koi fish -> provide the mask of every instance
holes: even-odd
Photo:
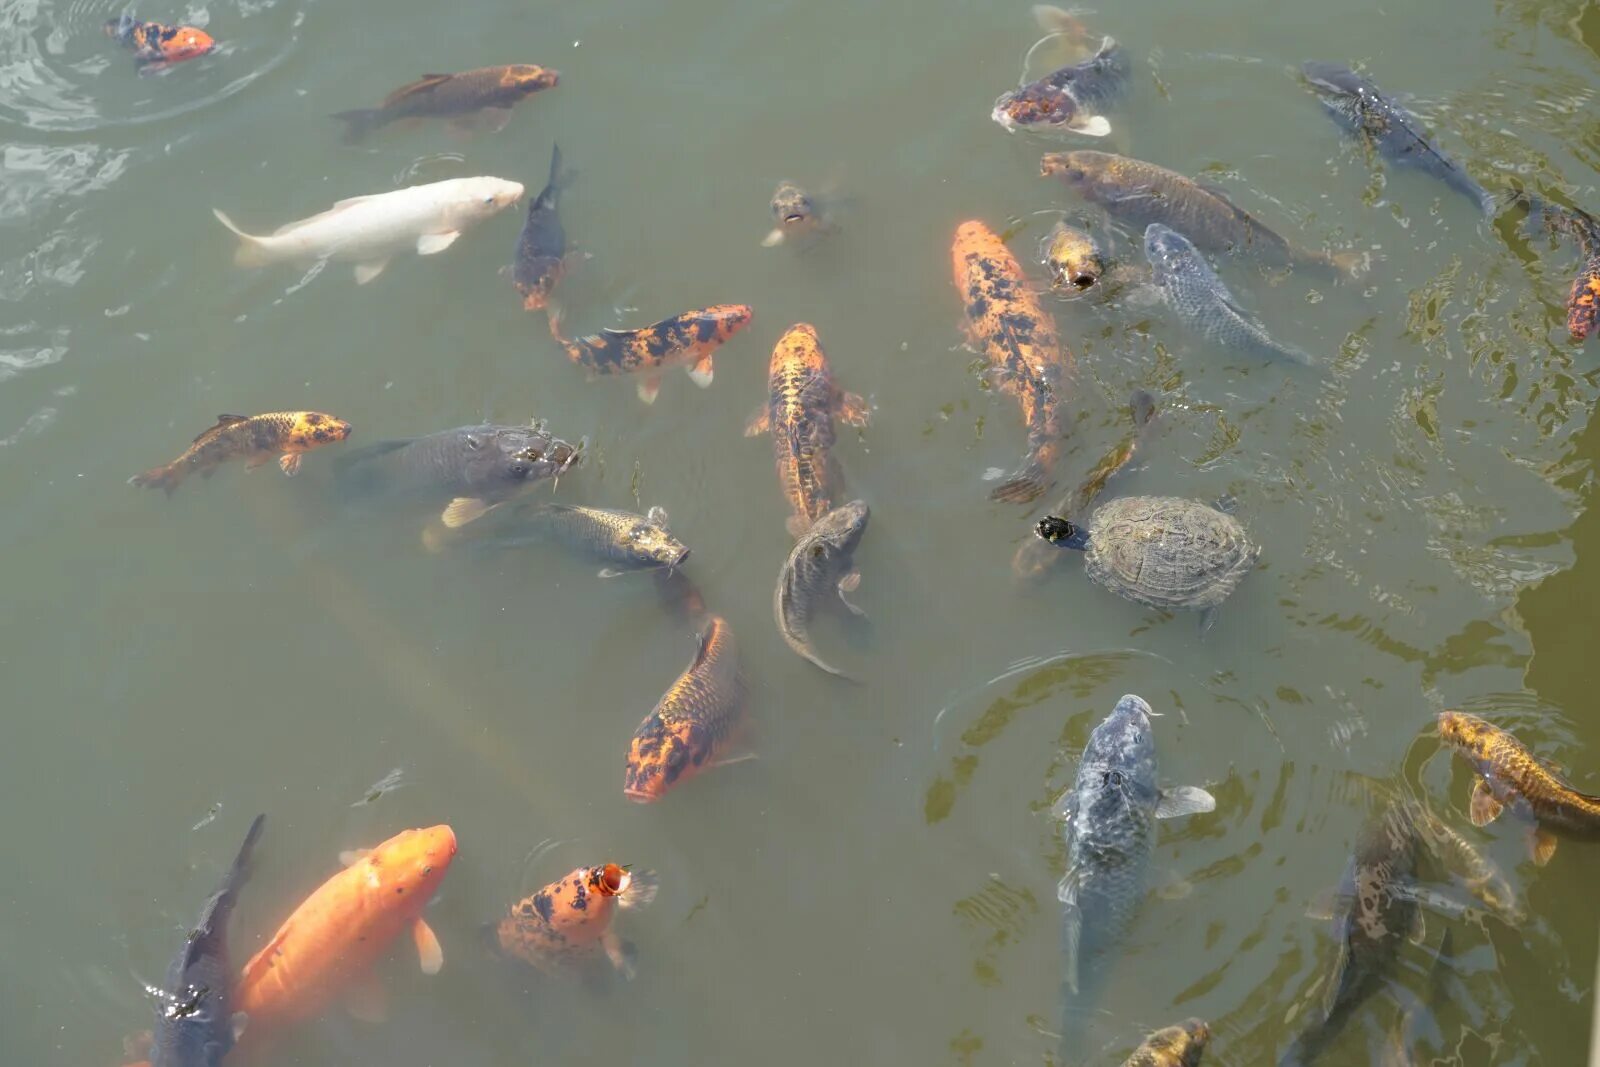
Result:
[[[552,329],[553,335],[564,347],[572,360],[594,374],[644,373],[637,393],[646,404],[653,404],[659,392],[661,369],[685,363],[687,372],[696,385],[705,388],[713,382],[713,352],[749,324],[753,313],[749,305],[713,305],[694,310],[633,330],[606,330],[568,342]]]
[[[577,869],[512,906],[493,928],[495,940],[502,953],[551,974],[585,966],[602,953],[630,981],[634,976],[636,953],[632,944],[622,940],[614,927],[618,911],[639,909],[653,901],[658,888],[652,872],[635,873],[612,862],[597,866]]]
[[[538,532],[528,534],[513,532],[484,543],[489,548],[521,547],[551,537],[567,546],[609,564],[598,573],[601,578],[612,578],[637,569],[665,569],[669,571],[684,564],[691,551],[669,531],[667,510],[659,506],[651,507],[645,515],[617,509],[549,503],[542,503],[520,511],[506,523],[516,528],[531,527]]]
[[[527,217],[516,247],[512,275],[515,288],[524,296],[523,309],[532,311],[549,309],[552,333],[559,329],[559,309],[553,306],[552,293],[565,272],[567,240],[558,215],[558,198],[566,179],[561,173],[561,157],[559,147],[553,145],[548,184],[529,205]]]
[[[813,646],[808,632],[813,613],[831,591],[854,616],[866,614],[846,596],[860,586],[861,576],[852,559],[865,531],[871,511],[863,500],[848,502],[820,517],[798,540],[783,566],[774,594],[774,616],[781,636],[796,653],[830,674],[853,681],[851,677],[823,660]]]
[[[778,340],[771,357],[769,375],[769,398],[747,424],[745,436],[772,433],[779,479],[793,512],[786,524],[791,536],[799,537],[815,521],[830,510],[842,479],[829,453],[835,441],[834,415],[857,427],[867,426],[871,413],[861,396],[843,391],[836,383],[813,325],[802,323],[792,327]]]
[[[1060,219],[1041,242],[1042,263],[1048,268],[1052,276],[1052,289],[1059,290],[1069,286],[1081,292],[1089,290],[1099,281],[1105,270],[1104,254],[1095,238],[1086,232],[1068,224]]]
[[[1472,765],[1476,775],[1468,813],[1474,825],[1483,826],[1495,820],[1507,806],[1528,824],[1530,853],[1536,865],[1545,866],[1556,851],[1558,835],[1579,840],[1600,840],[1600,797],[1581,793],[1572,788],[1550,763],[1536,756],[1510,733],[1477,717],[1449,710],[1438,715],[1439,736]]]
[[[372,968],[401,933],[411,932],[424,974],[437,974],[444,964],[439,941],[421,915],[457,854],[456,836],[447,824],[428,828],[405,830],[372,849],[345,854],[348,865],[309,896],[244,967],[235,994],[236,1008],[257,1022],[292,1023],[317,1017],[336,994],[348,993],[352,1013],[364,1018],[382,1018],[381,988],[374,985]]]
[[[125,12],[120,18],[106,21],[103,28],[106,35],[133,49],[135,61],[141,73],[154,73],[181,62],[203,56],[215,50],[216,42],[205,30],[186,25],[169,26],[156,22],[140,21]]]
[[[988,377],[1001,391],[1017,397],[1028,433],[1028,452],[1021,467],[990,494],[993,499],[1010,502],[1031,502],[1047,489],[1062,448],[1061,391],[1073,362],[1071,352],[1059,341],[1054,324],[1024,276],[1019,262],[999,237],[982,222],[973,219],[958,226],[952,248],[955,285],[964,302],[969,337],[989,361]]]
[[[659,801],[672,787],[710,768],[747,757],[727,755],[743,731],[747,690],[731,628],[721,616],[712,616],[700,628],[695,658],[635,732],[625,761],[624,791],[629,800],[644,803]]]
[[[537,92],[554,87],[560,82],[558,72],[537,65],[513,64],[482,68],[456,73],[430,73],[391,92],[378,108],[344,111],[331,116],[346,123],[345,143],[356,143],[375,130],[401,119],[444,118],[461,128],[470,128],[475,115],[487,115],[490,128],[501,129],[509,120],[511,109],[518,103]]]
[[[789,238],[815,234],[832,228],[814,197],[798,184],[785,179],[779,183],[770,202],[770,208],[775,225],[761,242],[763,247],[775,247]]]
[[[1576,341],[1583,342],[1600,328],[1600,242],[1596,243],[1595,251],[1590,252],[1572,284],[1567,304],[1567,323],[1570,336]]]
[[[1122,1067],[1198,1067],[1211,1036],[1210,1030],[1206,1023],[1198,1019],[1191,1018],[1180,1024],[1167,1027],[1150,1034],[1124,1063]]]
[[[1093,57],[1064,66],[1002,95],[995,102],[991,118],[1009,133],[1021,129],[1036,132],[1068,132],[1097,137],[1108,136],[1112,124],[1102,115],[1091,112],[1090,108],[1105,107],[1121,95],[1130,77],[1131,69],[1126,53],[1111,36],[1104,36]]]
[[[290,477],[299,471],[301,454],[324,445],[345,440],[352,430],[347,422],[320,412],[301,411],[268,413],[252,416],[220,414],[217,423],[201,433],[183,454],[169,464],[148,470],[129,479],[129,484],[140,487],[160,488],[170,495],[189,474],[198,473],[207,478],[217,466],[229,460],[244,458],[248,469],[258,467],[277,455],[280,468]]]

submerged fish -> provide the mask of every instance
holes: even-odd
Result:
[[[1497,200],[1426,135],[1416,117],[1376,87],[1374,83],[1341,64],[1322,62],[1304,62],[1301,71],[1329,114],[1350,132],[1362,138],[1381,155],[1398,164],[1422,170],[1473,201],[1487,215],[1494,215]]]
[[[1158,223],[1151,223],[1144,233],[1144,252],[1153,270],[1153,281],[1176,316],[1184,325],[1217,345],[1268,359],[1280,359],[1311,366],[1313,359],[1302,350],[1275,342],[1260,322],[1242,308],[1204,257],[1184,235]]]
[[[1574,340],[1581,342],[1595,334],[1600,326],[1600,241],[1596,241],[1595,250],[1588,255],[1572,284],[1567,303],[1567,324],[1569,333]]]
[[[170,26],[155,22],[139,21],[127,12],[116,19],[108,20],[103,27],[106,35],[133,49],[135,61],[142,73],[153,73],[178,63],[203,56],[215,50],[216,42],[205,30],[186,25]]]
[[[745,427],[746,436],[772,433],[778,477],[793,512],[786,524],[791,535],[798,537],[820,516],[829,511],[842,480],[829,453],[835,441],[835,415],[860,428],[870,422],[870,411],[861,396],[843,391],[836,383],[814,327],[803,322],[790,328],[777,342],[769,364],[769,397]]]
[[[645,516],[622,510],[542,502],[525,512],[533,524],[567,545],[605,562],[629,568],[673,568],[683,565],[691,550],[670,533],[666,509],[653,506]],[[531,537],[513,536],[490,542],[498,548],[530,543]],[[615,577],[624,572],[609,566],[599,572],[601,577]]]
[[[634,734],[625,762],[624,791],[629,800],[644,803],[659,801],[671,788],[713,767],[745,757],[729,755],[743,732],[747,689],[733,635],[726,619],[712,615],[699,629],[695,659],[666,692]]]
[[[1400,809],[1447,871],[1492,914],[1509,925],[1518,925],[1528,917],[1515,889],[1500,867],[1419,801],[1408,798],[1399,802]]]
[[[651,903],[658,888],[652,872],[633,873],[626,867],[608,863],[576,870],[513,905],[493,928],[495,942],[503,953],[552,974],[584,966],[602,952],[612,965],[628,979],[635,977],[634,948],[617,934],[614,923],[618,910],[635,910]]]
[[[774,247],[788,239],[811,235],[828,230],[831,226],[811,194],[794,182],[785,180],[779,183],[770,202],[770,208],[775,226],[762,241],[763,247]]]
[[[574,445],[552,436],[543,425],[517,426],[482,424],[452,429],[418,438],[383,441],[346,453],[335,466],[337,483],[344,494],[370,498],[429,498],[449,500],[440,518],[446,527],[455,528],[470,523],[524,489],[546,479],[556,478],[582,460],[583,444]]]
[[[990,117],[1010,133],[1022,129],[1034,132],[1068,132],[1103,138],[1111,132],[1110,120],[1090,109],[1104,108],[1124,92],[1130,73],[1130,66],[1125,52],[1111,36],[1105,36],[1093,57],[1064,66],[1016,89],[1002,94],[995,103]]]
[[[465,127],[475,115],[488,114],[490,126],[503,127],[515,105],[536,92],[555,87],[559,81],[559,72],[531,64],[513,64],[476,69],[458,73],[431,73],[390,93],[379,107],[340,112],[331,117],[346,122],[345,142],[355,144],[374,131],[396,120],[418,118],[445,118]]]
[[[1053,320],[1045,313],[1019,262],[999,237],[981,221],[971,220],[958,226],[952,247],[955,286],[963,301],[969,338],[988,360],[988,378],[1000,391],[1017,397],[1028,433],[1028,452],[1021,467],[990,494],[993,499],[1011,502],[1031,502],[1047,489],[1062,448],[1064,429],[1060,407],[1072,356],[1058,338]]]
[[[1494,821],[1505,807],[1528,824],[1530,854],[1537,865],[1545,866],[1556,851],[1558,837],[1590,841],[1600,839],[1600,797],[1578,792],[1546,761],[1534,755],[1510,733],[1479,718],[1459,712],[1445,711],[1438,716],[1439,736],[1470,763],[1476,773],[1469,814],[1474,825],[1482,826]]]
[[[529,205],[526,220],[518,240],[513,263],[513,283],[524,298],[524,310],[549,310],[552,332],[559,330],[559,309],[553,306],[552,291],[565,273],[566,236],[558,215],[558,198],[567,177],[561,174],[561,157],[559,147],[553,145],[548,184]]]
[[[820,658],[811,643],[808,630],[811,617],[822,599],[832,591],[851,613],[859,616],[865,613],[846,597],[860,585],[860,572],[854,568],[853,554],[865,532],[871,510],[865,502],[858,500],[844,504],[822,516],[800,537],[783,566],[774,595],[774,615],[780,633],[791,649],[826,672],[841,677],[849,677]]]
[[[465,229],[488,218],[521,199],[525,188],[519,183],[489,176],[452,179],[342,200],[325,212],[287,224],[266,236],[246,234],[223,211],[212,209],[218,220],[241,240],[234,260],[240,267],[255,267],[286,261],[310,262],[331,259],[354,261],[357,284],[366,284],[381,274],[395,254],[413,245],[419,255],[433,255],[450,247]]]
[[[1198,248],[1211,253],[1240,252],[1272,266],[1304,265],[1354,274],[1363,260],[1354,253],[1330,254],[1299,249],[1235,204],[1220,190],[1194,181],[1178,173],[1141,160],[1097,151],[1084,150],[1044,155],[1041,162],[1042,176],[1056,176],[1085,200],[1098,205],[1129,226],[1141,229],[1158,222],[1185,234]]]
[[[1105,270],[1104,255],[1098,241],[1089,233],[1066,223],[1064,219],[1058,221],[1041,242],[1042,263],[1049,269],[1052,277],[1052,288],[1059,290],[1069,286],[1081,292],[1089,290],[1099,281]]]
[[[1150,1035],[1124,1063],[1122,1067],[1198,1067],[1211,1035],[1206,1022],[1192,1018],[1180,1024],[1161,1029]]]
[[[690,311],[632,331],[607,329],[569,342],[556,334],[571,359],[594,374],[643,373],[637,393],[646,404],[653,404],[659,392],[662,369],[683,364],[690,378],[701,388],[709,387],[714,377],[713,352],[749,324],[753,313],[748,305],[715,305]]]
[[[1156,841],[1156,820],[1212,811],[1216,800],[1201,787],[1158,788],[1157,755],[1151,720],[1153,710],[1144,699],[1132,694],[1124,696],[1088,738],[1072,789],[1063,797],[1058,809],[1065,821],[1068,866],[1057,893],[1063,908],[1063,939],[1065,1002],[1070,1014],[1090,1010],[1106,953],[1128,934],[1145,894],[1147,868]],[[1070,1031],[1072,1020],[1063,1018],[1063,1033]]]
[[[140,487],[160,488],[170,495],[188,475],[197,473],[207,477],[219,465],[232,459],[244,459],[248,468],[256,468],[276,456],[283,473],[292,476],[298,471],[303,453],[324,445],[345,440],[352,430],[347,422],[320,412],[269,412],[253,416],[219,414],[216,424],[201,433],[184,453],[169,464],[146,471],[129,479],[130,484]]]
[[[1323,1016],[1299,1033],[1279,1061],[1279,1067],[1303,1067],[1316,1059],[1341,1033],[1359,1007],[1388,982],[1396,969],[1400,945],[1407,939],[1422,940],[1423,922],[1414,888],[1420,844],[1414,825],[1399,807],[1388,805],[1363,827],[1339,887],[1334,929],[1339,951],[1331,974],[1326,979]]]
[[[448,825],[403,831],[372,849],[347,854],[348,865],[309,896],[244,967],[235,995],[236,1007],[257,1023],[285,1024],[309,1020],[323,1013],[341,995],[348,995],[351,1013],[367,1018],[382,1017],[381,987],[375,986],[372,969],[402,933],[411,933],[425,974],[437,974],[444,960],[438,939],[421,915],[442,881],[456,853],[456,837]]]
[[[235,1012],[227,932],[230,915],[248,873],[252,850],[261,833],[265,815],[256,816],[233,863],[203,908],[199,920],[186,937],[184,946],[170,964],[161,990],[151,990],[159,997],[150,1058],[150,1067],[219,1067],[248,1022],[247,1011]]]

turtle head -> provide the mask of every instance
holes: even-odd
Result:
[[[1086,550],[1089,543],[1088,531],[1062,517],[1052,515],[1048,515],[1036,523],[1035,531],[1040,538],[1059,547],[1081,551]]]

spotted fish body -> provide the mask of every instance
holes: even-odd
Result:
[[[560,149],[554,146],[547,185],[529,205],[526,220],[517,244],[513,266],[513,283],[524,298],[524,310],[546,310],[555,288],[564,273],[564,262],[567,251],[567,239],[558,214],[558,200],[562,185]]]
[[[870,514],[867,504],[858,500],[844,504],[823,516],[799,539],[787,558],[774,593],[774,615],[780,633],[792,650],[830,674],[846,678],[843,673],[820,658],[809,640],[809,625],[814,611],[829,594],[836,594],[852,613],[861,614],[845,596],[859,583],[860,575],[854,568],[853,554],[864,534]]]
[[[1304,1067],[1314,1061],[1342,1032],[1359,1007],[1386,984],[1395,971],[1402,943],[1417,936],[1422,915],[1413,889],[1421,847],[1414,825],[1400,808],[1388,805],[1362,829],[1338,890],[1342,907],[1335,919],[1334,931],[1340,949],[1334,972],[1327,980],[1323,1017],[1313,1022],[1297,1036],[1279,1062],[1279,1067]]]
[[[134,58],[141,71],[153,72],[177,63],[203,56],[215,50],[216,42],[206,31],[187,25],[173,26],[137,20],[125,13],[121,18],[109,20],[104,24],[104,33],[134,50]]]
[[[1258,320],[1243,309],[1206,259],[1184,235],[1156,222],[1145,229],[1144,250],[1152,268],[1153,280],[1170,309],[1185,326],[1218,346],[1267,359],[1277,359],[1310,366],[1312,358],[1302,350],[1276,342]]]
[[[1578,840],[1600,840],[1600,797],[1579,792],[1508,732],[1479,718],[1448,710],[1437,717],[1440,737],[1471,764],[1477,776],[1469,807],[1473,824],[1481,826],[1493,821],[1507,807],[1530,824],[1530,848],[1533,860],[1542,867],[1556,851],[1557,835]]]
[[[379,107],[342,112],[332,116],[347,123],[345,138],[348,143],[356,143],[375,130],[401,119],[422,118],[458,119],[491,109],[506,112],[531,94],[557,86],[559,73],[537,65],[513,64],[476,69],[458,73],[431,73],[390,93]]]
[[[1150,1035],[1124,1063],[1122,1067],[1198,1067],[1210,1038],[1210,1029],[1202,1020],[1190,1018],[1181,1024],[1164,1028]]]
[[[727,759],[744,726],[747,691],[733,634],[725,618],[712,615],[700,628],[695,657],[635,732],[625,761],[624,792],[629,799],[642,803],[657,802],[672,788]]]
[[[633,567],[678,567],[689,557],[690,550],[675,538],[666,527],[667,517],[663,508],[651,508],[647,516],[621,510],[548,503],[533,508],[531,518],[560,541],[598,559]]]
[[[865,426],[870,417],[863,398],[843,391],[836,383],[814,327],[803,322],[790,328],[779,340],[772,353],[769,372],[769,394],[767,402],[745,429],[748,436],[771,432],[779,481],[793,513],[787,523],[790,534],[797,537],[831,508],[841,480],[830,454],[835,439],[835,415],[856,426]]]
[[[643,373],[646,377],[640,388],[641,398],[652,403],[659,388],[659,372],[666,368],[684,364],[691,378],[702,387],[712,384],[714,351],[751,323],[752,312],[748,305],[716,305],[690,311],[635,330],[607,330],[571,341],[561,340],[571,360],[595,374]]]
[[[1091,58],[1059,68],[1035,81],[1003,94],[996,101],[991,118],[1008,131],[1022,129],[1034,132],[1070,132],[1098,136],[1108,135],[1111,128],[1107,119],[1091,110],[1111,104],[1124,90],[1131,74],[1126,52],[1108,35]]]
[[[1581,342],[1594,335],[1600,326],[1600,246],[1586,258],[1583,266],[1573,282],[1567,304],[1569,333],[1574,340]]]
[[[244,459],[251,469],[277,456],[284,473],[291,475],[298,471],[301,454],[324,445],[346,440],[352,430],[348,423],[322,412],[298,411],[268,413],[252,416],[220,414],[217,423],[201,433],[184,453],[171,463],[144,472],[130,479],[130,484],[141,487],[160,488],[170,495],[187,476],[198,473],[206,477],[219,465],[234,459]]]
[[[1330,115],[1348,131],[1366,140],[1383,156],[1397,164],[1421,170],[1473,201],[1486,214],[1493,215],[1496,199],[1438,147],[1423,130],[1419,120],[1370,81],[1344,65],[1324,62],[1303,63],[1302,72]]]
[[[513,905],[494,927],[495,941],[502,953],[551,974],[568,973],[591,962],[603,953],[621,971],[632,977],[632,950],[617,934],[613,923],[619,910],[644,905],[655,895],[654,881],[636,876],[618,864],[610,863],[575,870]]]
[[[1063,446],[1062,394],[1073,357],[1058,338],[1054,324],[1024,276],[1021,265],[999,237],[981,221],[971,220],[958,226],[952,248],[955,284],[963,302],[970,339],[986,358],[991,382],[1018,400],[1028,435],[1028,451],[1021,468],[991,493],[993,499],[1011,502],[1031,502],[1047,489]]]

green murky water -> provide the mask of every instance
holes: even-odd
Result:
[[[1055,1048],[1061,841],[1046,812],[1089,731],[1124,691],[1156,704],[1165,781],[1208,783],[1218,811],[1163,827],[1152,896],[1114,972],[1094,1038],[1112,1064],[1147,1030],[1195,1014],[1214,1024],[1214,1063],[1269,1064],[1316,1001],[1334,946],[1306,904],[1336,881],[1368,804],[1355,776],[1404,777],[1511,872],[1534,916],[1524,927],[1451,922],[1458,982],[1420,1035],[1433,1063],[1574,1064],[1587,1046],[1599,852],[1571,845],[1536,870],[1514,825],[1466,825],[1467,775],[1425,736],[1435,710],[1459,705],[1496,718],[1600,792],[1591,674],[1600,533],[1588,515],[1596,355],[1566,341],[1561,308],[1575,256],[1494,227],[1425,175],[1375,170],[1291,76],[1310,57],[1354,61],[1421,113],[1476,176],[1598,205],[1600,10],[1593,3],[1124,5],[1089,20],[1130,49],[1135,79],[1110,146],[1212,181],[1298,242],[1372,252],[1375,269],[1358,284],[1223,268],[1279,335],[1326,360],[1327,375],[1295,375],[1207,348],[1143,305],[1050,304],[1078,359],[1066,474],[1082,473],[1126,432],[1129,391],[1152,389],[1163,412],[1118,490],[1236,498],[1265,555],[1210,632],[1113,598],[1068,564],[1037,588],[1018,588],[1008,566],[1029,514],[986,500],[985,470],[1012,466],[1023,444],[1013,402],[983,391],[961,346],[947,248],[959,220],[1028,224],[1012,243],[1025,256],[1069,195],[1036,175],[1047,142],[1004,134],[987,116],[1036,34],[1026,7],[958,2],[360,5],[288,0],[140,10],[146,18],[207,22],[223,53],[147,78],[100,31],[109,3],[24,1],[0,8],[0,656],[7,710],[0,750],[0,1039],[6,1064],[109,1065],[150,1013],[140,982],[158,978],[255,811],[270,814],[259,864],[234,921],[235,955],[249,954],[347,849],[414,825],[450,822],[462,849],[430,914],[447,966],[426,979],[401,947],[386,966],[390,1021],[370,1026],[339,1013],[279,1037],[273,1062],[305,1064],[716,1063],[1044,1063]],[[599,581],[592,565],[558,551],[428,554],[414,522],[343,508],[321,454],[294,480],[232,467],[167,499],[123,484],[227,411],[321,408],[353,422],[358,442],[537,416],[594,450],[557,496],[609,506],[665,505],[694,553],[688,572],[742,639],[760,759],[717,770],[646,809],[622,797],[627,738],[691,655],[691,634],[641,577]],[[756,323],[719,352],[711,389],[672,374],[651,409],[625,380],[585,381],[503,277],[521,211],[485,222],[440,257],[403,257],[368,287],[342,269],[238,271],[213,206],[262,230],[353,195],[476,173],[541,184],[554,139],[579,175],[562,215],[583,260],[561,290],[575,329],[632,326],[710,302],[751,303]],[[770,592],[788,543],[768,444],[741,437],[778,334],[796,320],[816,323],[840,381],[877,405],[871,429],[844,432],[835,454],[874,514],[860,559],[866,625],[824,617],[817,641],[866,685],[841,686],[789,653],[771,625]],[[487,958],[477,930],[511,901],[573,867],[609,858],[658,870],[662,895],[626,925],[641,954],[637,981],[598,986],[533,980]],[[506,130],[464,138],[437,124],[342,147],[327,113],[366,105],[422,72],[510,61],[557,67],[562,85],[520,106]],[[836,189],[838,231],[810,249],[760,247],[771,188],[783,177]],[[1379,996],[1323,1062],[1367,1064],[1400,1010]],[[1408,950],[1401,985],[1425,992],[1429,949]],[[352,807],[397,765],[405,787]]]

